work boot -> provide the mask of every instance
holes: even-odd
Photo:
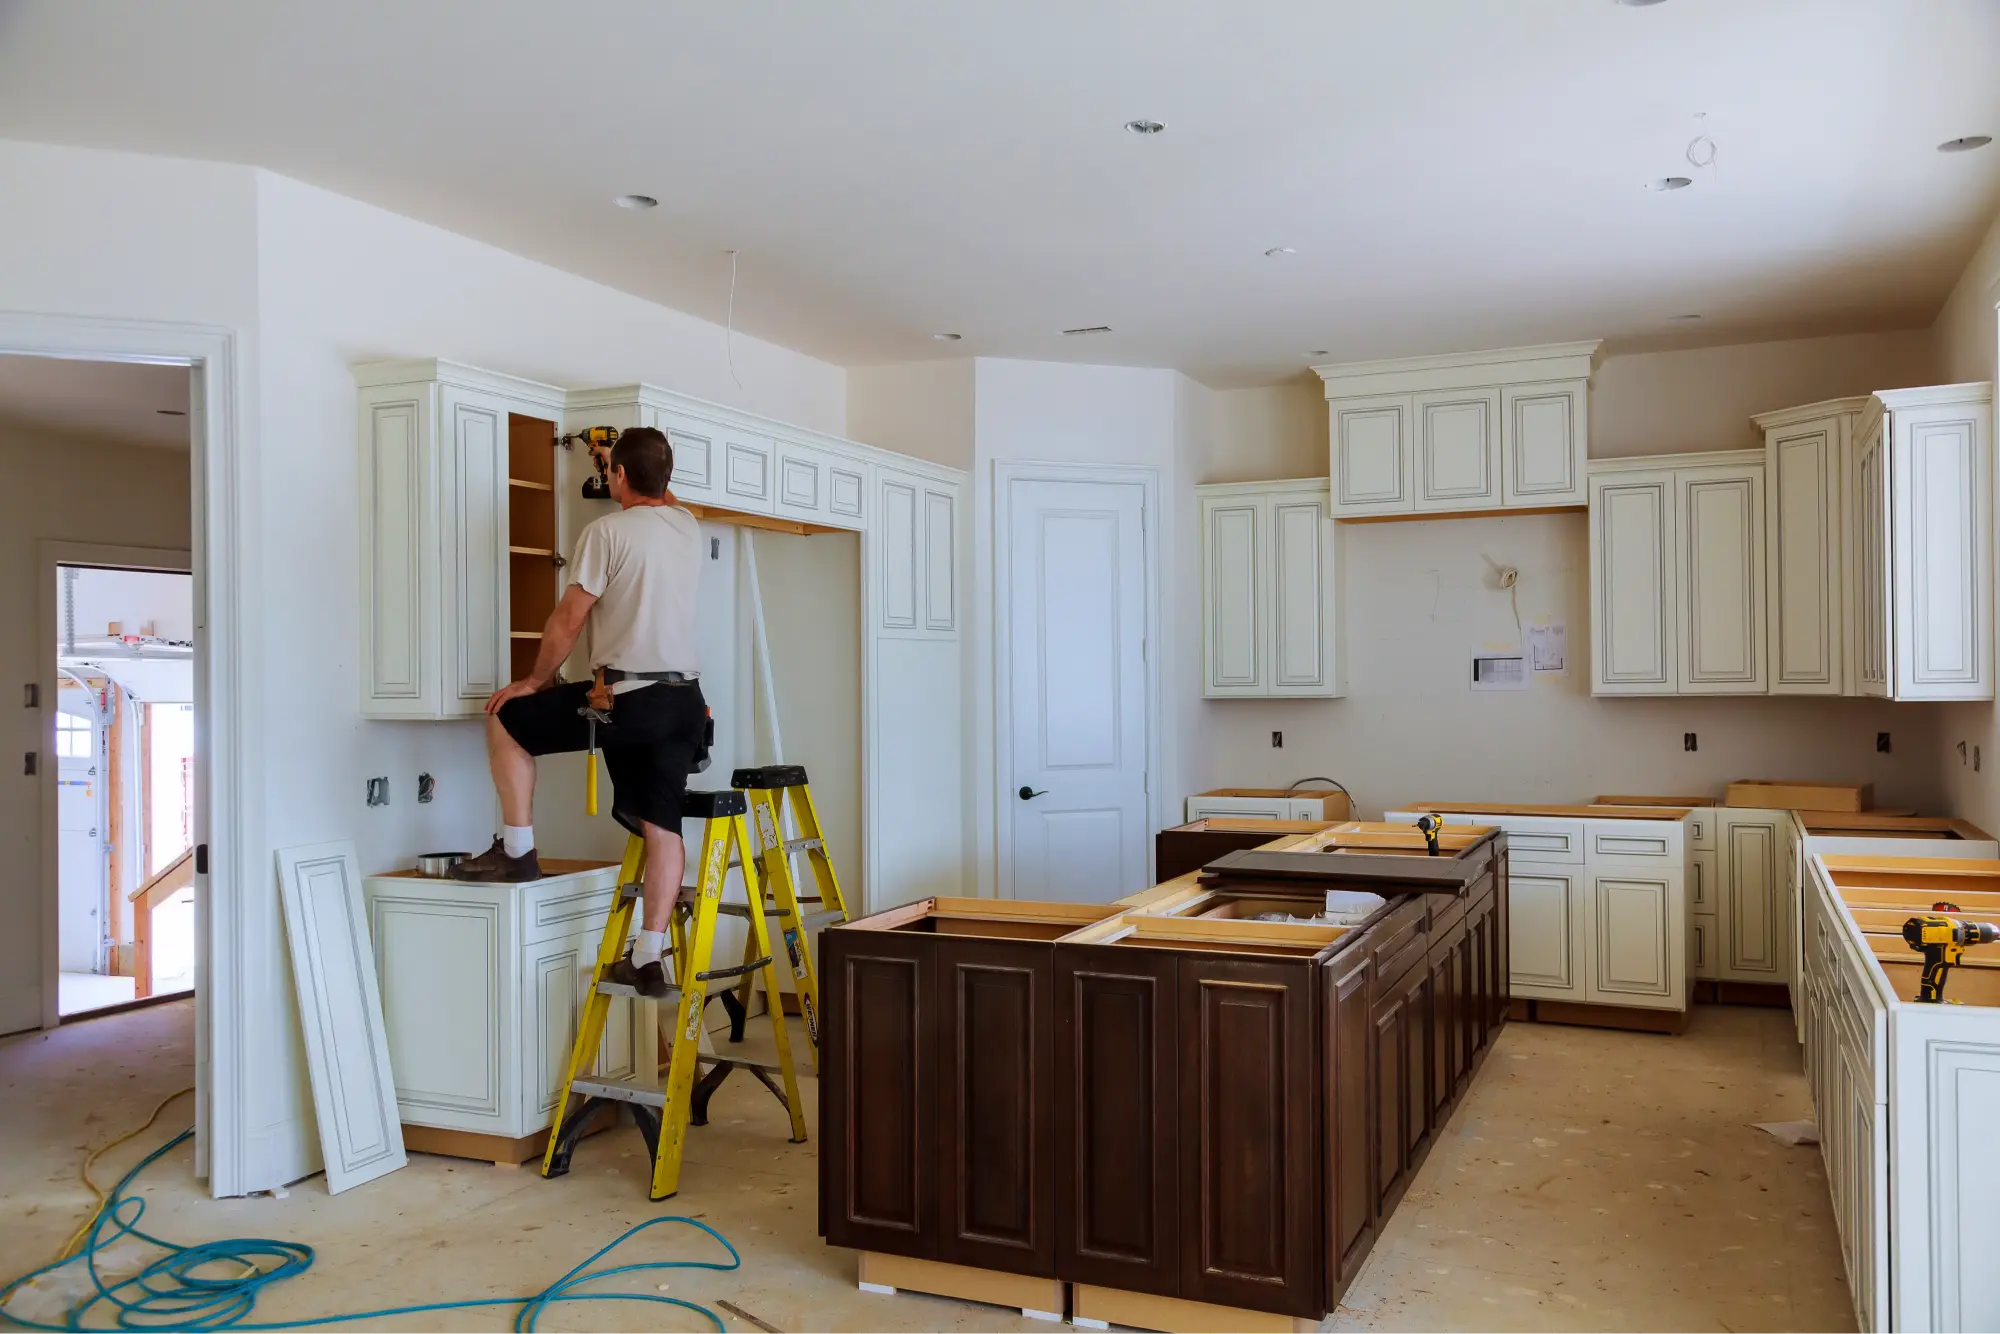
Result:
[[[641,995],[657,999],[666,997],[670,990],[665,978],[662,960],[657,960],[641,965],[635,965],[630,951],[605,970],[602,980],[631,987]]]
[[[533,881],[543,878],[536,851],[532,848],[518,857],[509,856],[505,851],[503,839],[496,837],[487,853],[458,862],[450,877],[462,881],[486,883],[519,883]]]

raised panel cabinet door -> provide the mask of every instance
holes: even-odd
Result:
[[[1204,552],[1204,694],[1218,696],[1264,693],[1266,687],[1260,592],[1265,579],[1259,548],[1266,507],[1255,497],[1204,498],[1202,505]]]
[[[1790,817],[1778,812],[1719,813],[1718,977],[1779,984],[1785,981],[1788,946],[1783,923],[1782,837],[1780,825]]]
[[[956,628],[956,496],[954,492],[927,485],[923,493],[923,542],[924,625],[927,630],[952,633]]]
[[[524,1124],[532,1129],[548,1125],[560,1096],[568,1060],[577,1032],[583,999],[598,942],[593,938],[568,938],[524,947],[521,962],[524,972],[521,1063],[523,1072]]]
[[[1337,399],[1330,401],[1332,510],[1339,516],[1408,512],[1414,509],[1415,470],[1413,436],[1413,402],[1409,396]]]
[[[1678,614],[1676,603],[1676,510],[1673,472],[1605,474],[1591,478],[1589,506],[1593,659],[1594,693],[1673,694],[1679,685]]]
[[[1268,518],[1272,693],[1324,696],[1335,692],[1331,647],[1329,586],[1332,574],[1325,501],[1316,497],[1274,496],[1269,503]]]
[[[819,450],[782,441],[777,445],[775,501],[777,514],[812,521],[824,521],[831,516],[828,481],[828,459]]]
[[[488,698],[511,678],[508,644],[507,471],[509,416],[504,404],[447,386],[441,392],[444,436],[441,470],[445,501],[439,525],[443,558],[445,713],[456,715],[481,713]]]
[[[720,436],[723,445],[721,503],[731,508],[760,513],[770,513],[774,508],[774,483],[775,463],[773,442],[767,438],[725,430]]]
[[[1053,1080],[1054,946],[1046,942],[938,938],[935,956],[938,1026],[939,1259],[951,1263],[1040,1276],[1055,1275]]]
[[[1184,1299],[1316,1318],[1325,1314],[1318,1208],[1322,1172],[1317,1080],[1316,970],[1309,965],[1230,959],[1190,953],[1177,958],[1180,1033],[1181,1295]]]
[[[1466,991],[1464,973],[1466,924],[1462,919],[1431,943],[1426,965],[1430,972],[1429,1075],[1429,1130],[1434,1132],[1443,1125],[1445,1110],[1455,1094],[1465,1062],[1465,1026],[1463,1020]]]
[[[1406,1183],[1409,1101],[1406,1095],[1412,1076],[1410,1043],[1408,1039],[1407,988],[1400,986],[1374,1001],[1371,1008],[1372,1084],[1375,1105],[1373,1136],[1374,1165],[1371,1175],[1372,1205],[1377,1222],[1386,1218]],[[1428,977],[1428,971],[1420,966],[1415,971]]]
[[[1892,615],[1894,696],[1900,699],[1993,698],[1991,469],[1984,438],[1990,404],[1900,410],[1892,413]]]
[[[1886,444],[1888,417],[1879,414],[1856,446],[1854,474],[1855,558],[1857,581],[1852,609],[1858,620],[1856,681],[1862,696],[1887,697],[1891,691],[1891,635],[1889,621],[1889,459]]]
[[[363,714],[372,717],[436,717],[440,688],[435,502],[437,482],[433,444],[434,386],[413,384],[363,392],[360,408],[362,539]]]
[[[1063,945],[1056,950],[1056,1064],[1055,1087],[1057,1276],[1070,1280],[1171,1296],[1180,1292],[1179,1048],[1176,959],[1169,952]]]
[[[503,971],[503,917],[497,904],[419,895],[403,880],[369,882],[369,923],[399,1114],[406,1123],[449,1127],[513,1136],[513,1115],[503,1075],[511,1057],[503,1052],[505,1012],[512,1004]]]
[[[1773,693],[1838,694],[1842,689],[1843,599],[1839,528],[1841,511],[1840,452],[1844,418],[1835,416],[1771,431],[1766,442],[1770,688]]]
[[[669,488],[681,499],[722,503],[720,480],[723,469],[723,448],[718,429],[713,423],[664,410],[642,409],[642,415],[651,415],[651,424],[666,433],[672,450],[672,473]]]
[[[1498,389],[1469,389],[1418,394],[1414,399],[1416,482],[1414,506],[1417,510],[1459,510],[1498,506],[1500,490],[1500,395]]]
[[[912,481],[884,474],[880,487],[881,521],[874,536],[880,547],[880,619],[884,629],[914,629],[918,627],[920,567],[918,487]]]
[[[820,1221],[822,1233],[830,1244],[934,1259],[939,1195],[936,1148],[937,1028],[933,966],[935,936],[829,929],[821,935],[821,985],[826,1027],[821,1051]]]
[[[1583,505],[1587,499],[1586,475],[1588,394],[1587,381],[1510,387],[1501,390],[1501,503],[1506,507]]]
[[[1581,962],[1584,956],[1584,872],[1581,867],[1521,865],[1511,868],[1508,886],[1509,995],[1518,997],[1582,1001],[1585,989]]]
[[[1682,948],[1676,948],[1675,931],[1685,931],[1680,921],[1681,902],[1668,873],[1636,871],[1592,874],[1589,911],[1591,934],[1590,967],[1586,1000],[1596,1003],[1646,1005],[1658,1008],[1678,1008],[1684,1001],[1681,973],[1684,968]]]
[[[1330,961],[1322,988],[1326,1016],[1322,1026],[1324,1081],[1321,1098],[1327,1116],[1326,1273],[1333,1282],[1344,1284],[1357,1272],[1374,1240],[1375,1204],[1372,1185],[1376,1154],[1376,1103],[1371,1068],[1373,1059],[1372,952],[1356,945]]]
[[[1766,656],[1764,507],[1762,466],[1736,473],[1712,469],[1692,470],[1679,478],[1679,605],[1680,693],[1764,693]]]

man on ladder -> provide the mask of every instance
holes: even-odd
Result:
[[[686,855],[680,831],[687,778],[705,744],[708,711],[698,683],[696,614],[702,543],[697,521],[671,495],[672,449],[662,431],[644,426],[622,432],[611,450],[607,481],[620,512],[593,520],[578,536],[570,583],[545,625],[532,674],[495,692],[486,706],[487,749],[505,826],[490,850],[457,866],[458,879],[510,883],[542,878],[532,828],[537,755],[602,749],[614,789],[612,816],[645,844],[642,921],[632,951],[609,967],[603,978],[653,998],[669,992],[662,961],[675,902],[682,892]],[[552,685],[587,621],[590,627],[590,660],[597,681]]]

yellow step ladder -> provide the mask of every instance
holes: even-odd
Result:
[[[850,918],[819,821],[804,766],[779,764],[733,770],[730,785],[746,796],[754,825],[759,876],[771,896],[764,904],[765,914],[775,919],[786,952],[816,1071],[820,1036],[817,971],[808,932],[822,926],[844,922]],[[746,972],[734,995],[722,996],[730,1018],[732,1042],[741,1040],[755,974]],[[801,899],[793,877],[792,857],[806,852],[817,895]],[[783,839],[783,815],[788,806],[799,837]],[[766,979],[767,1001],[775,1014],[783,1008],[780,995]],[[753,934],[745,940],[745,961],[749,961],[765,935]],[[724,904],[720,911],[734,916],[753,917],[746,905]],[[748,902],[760,901],[754,891]]]
[[[751,927],[743,965],[713,970],[710,966],[723,889],[730,867],[740,861],[751,902],[763,901],[747,820],[748,801],[741,791],[687,792],[682,803],[683,815],[706,820],[693,905],[683,897],[672,918],[671,985],[666,997],[644,997],[632,987],[606,981],[605,972],[624,955],[634,913],[641,901],[646,847],[639,836],[629,837],[620,872],[618,898],[608,918],[544,1156],[541,1175],[551,1178],[567,1174],[573,1151],[602,1107],[630,1106],[655,1164],[649,1198],[657,1202],[678,1193],[687,1126],[705,1123],[708,1098],[732,1069],[748,1068],[785,1106],[791,1122],[791,1143],[806,1140],[804,1116],[782,1009],[772,1007],[776,1061],[718,1057],[702,1052],[703,1015],[711,983],[762,974],[768,995],[776,996],[778,979],[762,914],[746,914]],[[664,1086],[647,1078],[615,1078],[593,1074],[612,999],[619,998],[678,1006]]]

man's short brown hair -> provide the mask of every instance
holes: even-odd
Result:
[[[623,469],[627,485],[640,494],[652,498],[663,496],[667,491],[673,471],[673,455],[671,446],[664,432],[652,427],[637,427],[621,432],[611,451],[610,466]]]

